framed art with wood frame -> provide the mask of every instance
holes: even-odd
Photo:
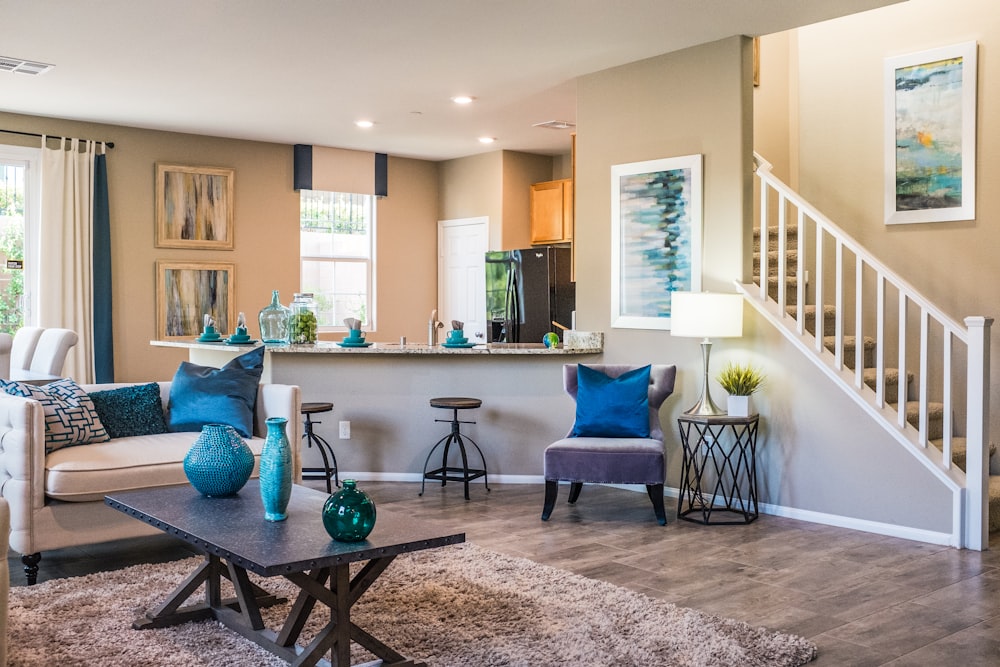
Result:
[[[702,223],[702,156],[697,154],[612,166],[612,210],[611,325],[616,328],[653,329],[670,329],[671,295],[672,291],[701,291]]]
[[[196,167],[156,163],[155,209],[156,231],[155,247],[164,248],[209,249],[233,250],[234,205],[233,201],[235,169],[230,168]]]
[[[234,293],[234,263],[220,262],[188,262],[156,261],[157,338],[165,340],[196,337],[202,333],[205,314],[214,317],[216,329],[223,334],[235,332]]]

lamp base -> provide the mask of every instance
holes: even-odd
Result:
[[[684,412],[685,415],[706,416],[721,416],[727,414],[726,410],[719,408],[714,402],[710,394],[709,381],[709,361],[712,343],[707,337],[701,343],[703,358],[703,368],[704,374],[702,392],[698,402],[691,408]]]

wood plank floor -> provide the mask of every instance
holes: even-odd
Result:
[[[965,667],[1000,664],[1000,539],[991,539],[991,552],[964,551],[764,515],[751,525],[703,526],[677,520],[668,498],[668,525],[657,526],[646,494],[587,485],[575,507],[565,503],[569,487],[561,487],[559,501],[549,522],[540,521],[543,489],[540,485],[494,485],[488,494],[479,480],[473,484],[470,501],[464,501],[460,484],[430,485],[424,497],[418,497],[419,483],[358,482],[380,505],[410,512],[416,516],[465,530],[468,540],[489,548],[606,581],[681,605],[808,637],[817,644],[821,652],[814,666],[959,664]],[[171,560],[192,555],[187,545],[166,536],[160,536],[43,553],[39,580],[120,568],[134,563]],[[13,585],[24,585],[19,557],[9,558]],[[310,481],[307,485],[321,489],[320,482]]]

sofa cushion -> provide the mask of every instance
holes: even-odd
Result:
[[[146,384],[127,386],[89,393],[99,417],[111,439],[125,437],[158,434],[167,432],[158,382]]]
[[[581,364],[577,367],[578,378],[576,402],[576,417],[571,437],[648,438],[650,434],[648,397],[650,370],[649,365],[634,369],[612,378],[600,371]]]
[[[54,499],[73,502],[102,501],[105,494],[135,489],[188,483],[183,468],[183,460],[198,435],[177,432],[115,439],[83,448],[63,449],[53,452],[46,457],[45,494]],[[256,476],[264,438],[253,438],[245,440],[256,458],[253,475]]]
[[[252,351],[236,357],[221,368],[201,366],[190,362],[182,362],[173,379],[170,389],[168,426],[170,431],[200,431],[205,424],[218,423],[231,425],[244,437],[250,437],[253,432],[253,417],[259,383],[263,369],[264,346],[260,346]]]
[[[43,406],[45,424],[45,448],[47,453],[66,447],[107,441],[109,437],[95,409],[93,402],[85,391],[71,379],[64,378],[42,386],[36,386],[19,382],[13,382],[0,379],[0,388],[8,394],[36,400]]]

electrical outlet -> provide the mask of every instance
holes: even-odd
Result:
[[[350,421],[339,421],[339,439],[351,439],[351,425]]]

